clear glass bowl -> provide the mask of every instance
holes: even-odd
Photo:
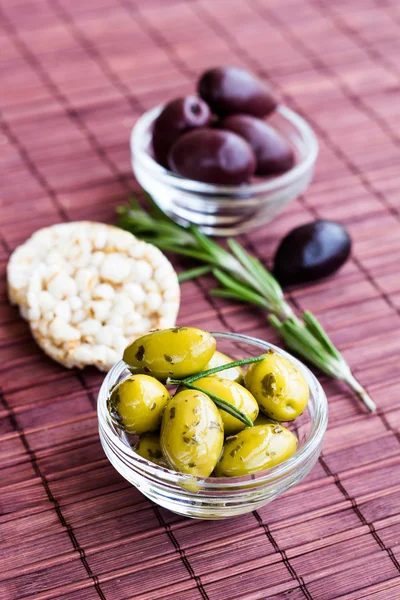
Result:
[[[284,351],[263,341],[242,335],[229,333],[213,333],[217,340],[219,350],[235,359],[259,355],[272,348],[278,353],[292,360],[302,371],[310,388],[310,401],[307,409],[290,427],[296,434],[299,440],[298,450],[294,456],[285,462],[271,469],[252,475],[233,478],[202,478],[183,474],[160,467],[136,454],[130,444],[129,436],[116,427],[110,418],[107,408],[107,399],[111,388],[117,383],[129,377],[130,373],[123,361],[118,362],[106,376],[99,392],[98,401],[98,414],[100,439],[104,450],[109,460],[119,473],[146,496],[156,503],[176,513],[194,518],[209,519],[221,519],[231,517],[252,511],[270,502],[303,479],[313,467],[321,451],[323,439],[327,426],[328,408],[325,393],[317,380],[307,367]]]
[[[133,171],[140,185],[149,193],[160,208],[176,221],[182,224],[194,223],[206,234],[223,236],[244,233],[271,221],[289,202],[303,193],[311,181],[318,152],[318,143],[314,132],[305,120],[287,107],[280,105],[267,122],[274,127],[290,142],[296,154],[296,164],[292,169],[282,175],[258,180],[253,183],[231,186],[207,184],[184,178],[161,167],[154,159],[151,152],[151,139],[153,124],[163,107],[159,106],[143,114],[134,127],[131,136],[131,154]]]

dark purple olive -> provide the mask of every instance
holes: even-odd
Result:
[[[340,268],[349,257],[351,250],[351,239],[349,234],[343,226],[333,221],[320,220],[305,224],[294,229],[282,239],[274,258],[274,275],[283,286],[313,281],[332,274]]]
[[[233,66],[220,66],[206,71],[201,77],[198,84],[198,92],[203,99],[218,116],[223,117],[238,113],[249,114],[258,117],[264,117],[274,111],[277,105],[277,99],[266,83],[251,73],[239,67]]]
[[[224,119],[219,122],[219,127],[232,131],[245,139],[251,146],[255,154],[257,162],[256,171],[256,175],[271,175],[283,173],[293,167],[295,160],[294,153],[288,142],[270,126],[263,121],[254,117],[247,115],[233,115]]]
[[[193,129],[207,126],[211,121],[212,117],[211,112],[207,104],[202,100],[195,96],[189,96],[178,98],[168,103],[155,121],[153,131],[153,136],[152,140],[154,155],[157,162],[167,168],[167,159],[169,150],[175,141],[184,133]]]
[[[205,128],[189,132],[180,137],[172,147],[168,159],[169,165],[172,170],[182,176],[191,179],[207,183],[227,185],[237,185],[248,181],[254,173],[256,164],[254,153],[246,141],[232,132]]]

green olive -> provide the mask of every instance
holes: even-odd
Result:
[[[243,369],[239,366],[219,372],[212,376],[216,377],[217,376],[224,379],[227,379],[241,383],[243,382],[244,373]],[[217,367],[225,365],[234,361],[235,360],[222,353],[216,350],[208,363],[204,368],[204,371]]]
[[[273,467],[293,456],[297,448],[297,439],[294,434],[280,424],[267,424],[244,429],[237,434],[226,439],[221,458],[215,470],[215,476],[220,477],[233,477],[251,474]]]
[[[129,365],[144,371],[164,381],[167,377],[178,378],[183,378],[201,371],[211,358],[215,350],[216,342],[211,334],[196,328],[186,327],[177,327],[172,329],[156,330],[139,338],[126,348],[123,357],[124,361]]]
[[[219,412],[215,405],[206,394],[193,390],[184,390],[179,392],[172,398],[163,415],[160,441],[163,454],[170,466],[177,471],[203,477],[208,477],[214,469],[220,456],[223,444],[223,423]]]
[[[260,412],[258,416],[255,420],[254,422],[254,426],[264,425],[271,424],[277,424],[277,422],[266,415],[264,413]]]
[[[156,431],[160,426],[163,413],[167,403],[170,399],[169,393],[165,386],[156,379],[147,375],[139,374],[131,376],[120,384],[113,391],[110,398],[109,403],[110,412],[119,425],[128,432],[140,435],[144,433]]]
[[[256,419],[259,409],[257,402],[252,394],[245,388],[239,384],[228,379],[219,378],[214,375],[195,380],[194,385],[202,389],[206,394],[209,392],[228,402],[243,412],[253,421]],[[220,408],[221,415],[224,426],[225,435],[231,435],[240,431],[246,427],[246,425]]]
[[[137,444],[134,449],[137,454],[150,461],[158,465],[163,467],[168,468],[167,464],[163,456],[161,448],[159,432],[154,434],[146,434],[142,436]]]
[[[306,408],[309,398],[309,388],[303,375],[297,367],[289,360],[270,350],[263,361],[250,365],[245,375],[245,387],[253,394],[260,406],[261,410],[268,416],[278,421],[291,421],[300,415]]]

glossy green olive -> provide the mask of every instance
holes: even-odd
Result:
[[[168,468],[167,464],[164,458],[162,453],[160,441],[160,437],[159,433],[150,434],[150,433],[142,436],[137,444],[134,449],[137,454],[146,459],[156,464],[165,468]]]
[[[110,398],[109,403],[110,412],[114,419],[120,426],[128,432],[140,435],[144,433],[156,431],[160,426],[163,412],[170,398],[169,393],[165,386],[156,379],[147,375],[139,374],[135,374],[124,381],[114,389]]]
[[[280,424],[267,424],[245,429],[237,434],[226,439],[221,458],[215,470],[215,476],[220,477],[236,477],[256,473],[275,466],[293,456],[297,448],[297,439],[294,434]]]
[[[240,410],[254,422],[258,415],[259,409],[257,402],[252,394],[245,388],[236,382],[214,376],[210,376],[196,380],[193,384],[202,389],[206,394],[209,392],[228,402]],[[219,409],[224,426],[225,435],[231,435],[240,431],[246,427],[246,425],[223,410]]]
[[[208,477],[214,469],[220,456],[223,444],[223,424],[219,411],[209,397],[202,393],[192,390],[183,390],[175,395],[168,405],[163,415],[160,441],[162,452],[171,468],[177,471],[203,477]]]
[[[309,387],[303,375],[293,362],[271,351],[266,354],[264,361],[251,364],[245,375],[245,386],[254,396],[259,404],[261,410],[268,416],[277,421],[291,421],[298,417],[306,408],[309,398]]]
[[[212,376],[231,380],[239,383],[243,383],[244,371],[240,366],[236,366],[231,368],[224,371],[221,371]],[[220,352],[216,350],[208,363],[203,370],[206,371],[206,370],[225,365],[230,363],[235,360]]]
[[[159,330],[154,331],[139,338],[125,349],[123,359],[129,365],[144,371],[164,381],[167,377],[178,378],[183,378],[203,370],[205,365],[209,362],[215,350],[216,342],[211,334],[196,328],[186,327],[176,327],[171,329]]]

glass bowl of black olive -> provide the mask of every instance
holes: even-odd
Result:
[[[194,223],[206,234],[225,236],[248,232],[270,221],[291,201],[303,193],[311,181],[318,152],[318,142],[312,129],[302,117],[279,102],[267,84],[252,74],[238,67],[219,67],[206,71],[199,80],[196,95],[178,98],[144,113],[134,126],[131,137],[131,150],[133,171],[139,183],[163,211],[180,224]]]

